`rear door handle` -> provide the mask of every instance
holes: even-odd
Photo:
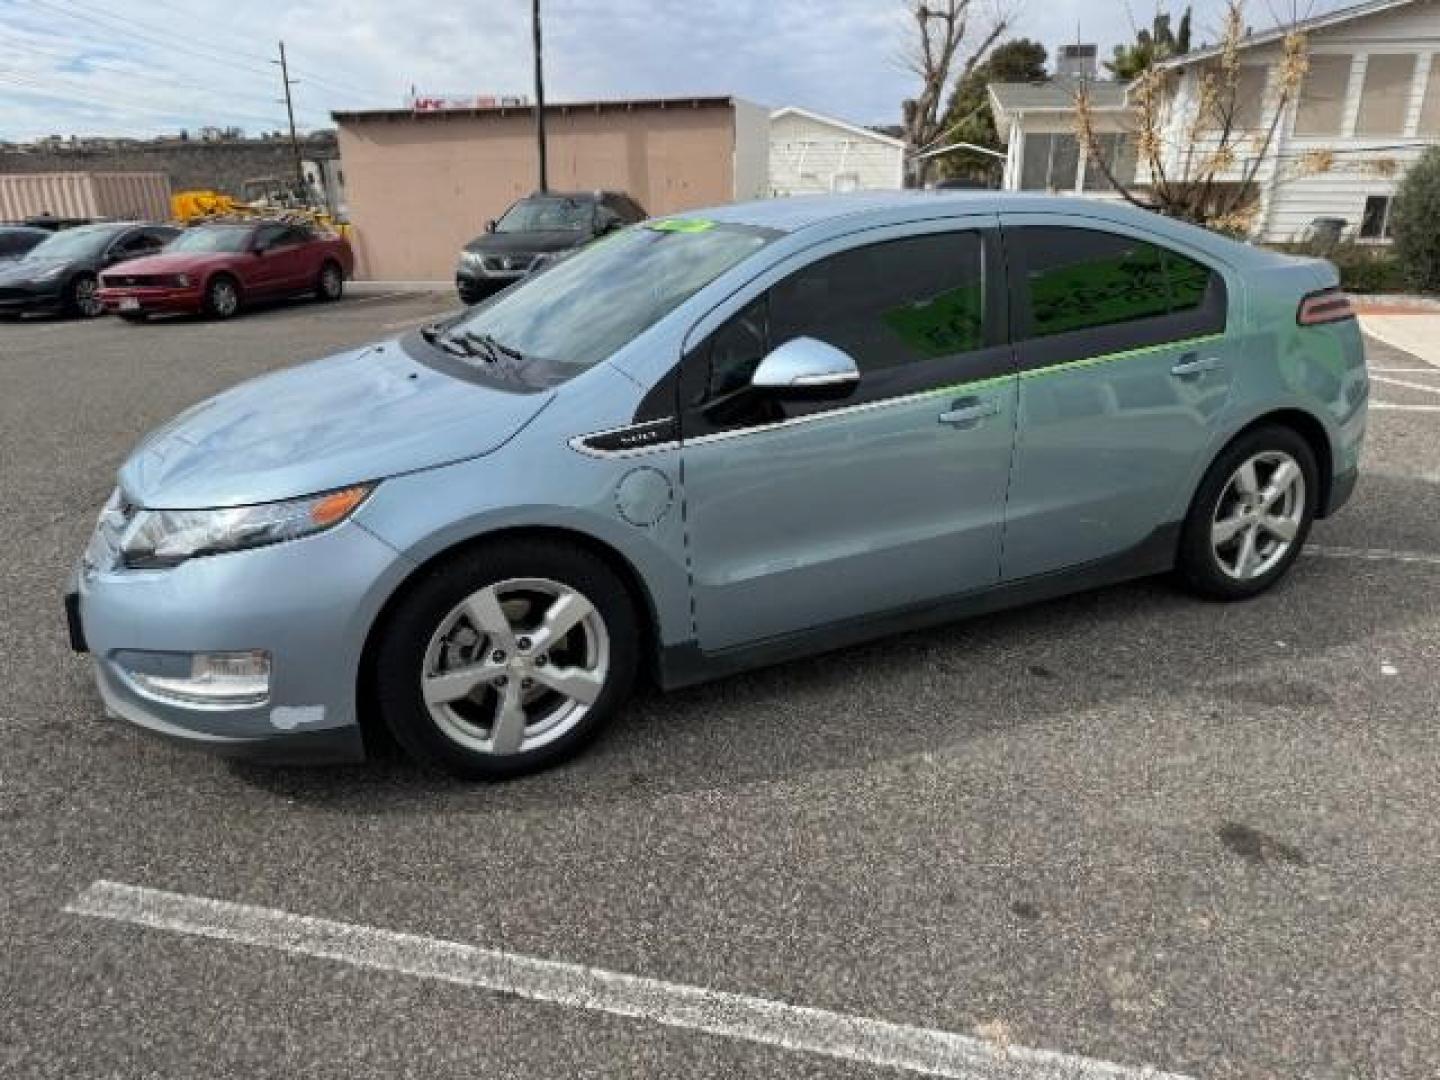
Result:
[[[1185,378],[1217,370],[1221,367],[1219,360],[1214,357],[1199,358],[1196,353],[1187,353],[1178,360],[1171,368],[1171,374],[1176,377]]]
[[[952,404],[952,408],[938,417],[940,423],[957,427],[969,427],[988,417],[996,415],[1000,412],[1000,407],[996,399],[960,398]]]

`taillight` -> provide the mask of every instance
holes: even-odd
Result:
[[[1297,325],[1308,326],[1335,322],[1353,318],[1355,314],[1348,296],[1339,287],[1330,287],[1306,295],[1301,301],[1297,311]]]

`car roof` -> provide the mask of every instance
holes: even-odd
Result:
[[[1263,260],[1266,252],[1216,233],[1121,202],[1080,197],[986,190],[912,190],[773,198],[677,213],[669,216],[762,228],[790,235],[803,232],[840,234],[864,228],[954,216],[1009,213],[1049,214],[1093,219],[1099,228],[1107,224],[1128,225],[1242,260]]]

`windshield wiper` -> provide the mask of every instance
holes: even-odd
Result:
[[[521,362],[524,358],[523,354],[517,350],[500,342],[491,335],[474,331],[465,331],[459,340],[474,350],[473,355],[482,355],[493,363],[498,356],[514,362]]]
[[[438,348],[452,355],[465,358],[475,358],[480,355],[465,340],[452,337],[444,332],[440,324],[436,323],[422,327],[419,332],[421,337],[429,344]]]

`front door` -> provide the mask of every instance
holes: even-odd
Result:
[[[1238,349],[1225,333],[1231,300],[1224,269],[1158,238],[1077,216],[1002,214],[1006,253],[1012,277],[1012,307],[1019,376],[1017,437],[1004,540],[1004,579],[1016,580],[1124,554],[1176,525],[1184,516],[1202,457],[1213,441],[1229,392]]]
[[[1017,383],[1005,331],[1003,270],[993,216],[964,229],[953,222],[878,231],[830,244],[767,274],[734,300],[726,320],[688,351],[680,380],[684,495],[698,642],[708,652],[831,625],[989,587],[997,582]],[[850,354],[861,373],[857,388],[841,400],[782,401],[749,387],[750,376],[768,350],[802,335],[822,340]]]

